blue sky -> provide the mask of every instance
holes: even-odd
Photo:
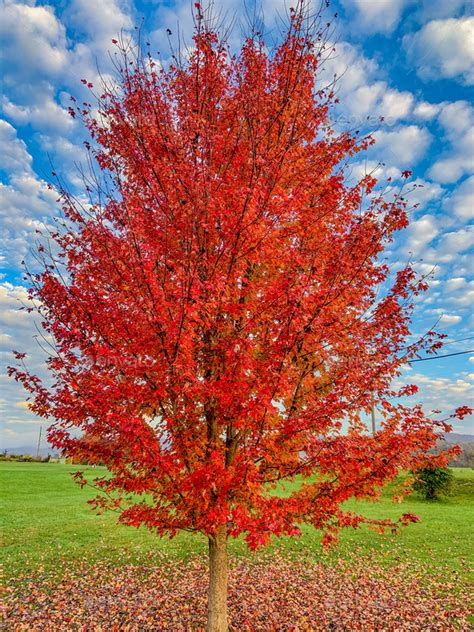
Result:
[[[395,187],[404,168],[413,170],[413,181],[420,185],[411,195],[411,202],[420,204],[412,213],[412,223],[387,253],[396,266],[412,258],[421,273],[436,268],[430,291],[419,300],[413,331],[420,335],[438,322],[437,330],[449,335],[443,354],[474,349],[472,301],[474,297],[472,220],[474,215],[474,109],[471,102],[474,79],[474,18],[469,12],[470,3],[459,0],[340,0],[331,4],[329,15],[338,12],[332,37],[337,48],[319,77],[323,82],[337,73],[340,104],[334,115],[338,127],[350,126],[373,131],[378,144],[352,168],[353,178],[384,163],[376,173],[382,178],[391,175]],[[74,165],[84,160],[81,125],[67,115],[70,95],[85,96],[81,78],[97,83],[97,65],[105,76],[111,71],[111,41],[121,29],[131,33],[142,20],[153,55],[159,50],[164,60],[170,52],[165,30],[179,31],[189,43],[192,29],[191,0],[164,1],[80,0],[45,2],[4,0],[0,7],[0,74],[3,83],[0,99],[0,215],[2,229],[0,235],[0,355],[4,366],[11,361],[11,349],[30,349],[30,366],[42,373],[42,354],[33,340],[35,333],[33,317],[16,310],[26,294],[20,263],[28,254],[36,232],[56,214],[55,193],[47,189],[51,160],[72,189],[81,185]],[[405,380],[421,387],[416,400],[449,414],[456,405],[473,404],[474,353],[414,364],[405,371]],[[0,379],[0,422],[2,444],[6,447],[34,446],[41,422],[28,411],[23,390],[3,375]],[[239,0],[215,0],[214,9],[230,19],[238,18],[230,39],[232,47],[238,47],[244,15],[244,3]],[[267,33],[278,35],[277,15],[284,15],[291,3],[280,0],[261,0]],[[455,423],[454,431],[474,433],[472,418]]]

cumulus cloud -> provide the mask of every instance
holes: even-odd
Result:
[[[472,255],[468,252],[463,254],[459,254],[452,263],[451,268],[451,272],[453,276],[471,276],[473,271],[472,260]]]
[[[449,139],[457,142],[462,134],[465,134],[472,125],[474,121],[474,112],[472,107],[467,101],[457,101],[455,102],[447,103],[443,104],[439,117],[439,121],[445,130]]]
[[[44,132],[52,130],[67,136],[73,128],[73,122],[62,105],[57,102],[59,86],[65,87],[77,97],[89,95],[79,80],[86,78],[97,86],[101,75],[108,80],[113,64],[108,52],[112,47],[111,39],[121,32],[130,32],[134,23],[128,13],[129,5],[119,0],[104,0],[98,3],[91,0],[73,0],[67,3],[59,18],[52,6],[38,6],[17,2],[8,2],[0,8],[0,36],[4,42],[0,55],[0,70],[7,95],[3,98],[2,109],[5,116],[18,125],[32,124],[35,128]],[[66,29],[72,37],[66,38]]]
[[[47,188],[45,183],[35,178],[15,179],[14,184],[7,185],[0,183],[0,218],[2,227],[0,235],[0,248],[7,264],[11,267],[17,268],[29,251],[37,230],[42,230],[45,226],[45,221],[55,212],[55,199],[57,194]]]
[[[471,226],[454,231],[445,232],[441,237],[437,245],[437,251],[441,261],[450,261],[457,255],[469,249],[474,246],[474,230],[470,230]]]
[[[1,106],[4,115],[13,121],[16,125],[33,125],[36,129],[53,130],[58,133],[68,133],[74,128],[74,120],[69,116],[68,112],[55,101],[52,95],[43,90],[36,103],[28,105],[19,105],[12,102],[5,95],[2,99]]]
[[[429,245],[439,234],[439,227],[436,218],[430,214],[426,214],[416,220],[411,222],[404,234],[405,240],[402,251],[406,253],[411,253],[416,256],[420,256]]]
[[[412,206],[416,206],[418,210],[421,210],[428,206],[433,202],[437,201],[444,195],[444,189],[437,183],[428,181],[418,178],[411,182],[405,196],[409,201]]]
[[[100,84],[101,78],[110,81],[113,74],[113,46],[111,40],[122,34],[125,38],[130,37],[133,29],[133,21],[130,14],[131,8],[127,2],[119,0],[103,0],[98,3],[94,0],[74,0],[68,2],[62,18],[67,27],[74,32],[76,41],[69,51],[69,66],[66,81],[69,86],[74,89],[75,94],[82,89],[79,84],[79,80],[84,78],[96,85]]]
[[[194,26],[191,8],[193,4],[185,0],[176,0],[171,3],[159,2],[154,13],[154,22],[158,27],[149,34],[148,38],[152,45],[152,49],[159,51],[164,59],[171,57],[167,28],[172,31],[171,41],[175,43],[178,32],[181,40],[181,51],[184,55],[192,49],[193,45],[192,39]],[[228,33],[228,43],[231,51],[237,51],[242,41],[242,36],[249,29],[246,29],[247,21],[245,15],[245,4],[240,0],[220,0],[214,4],[214,13],[230,22],[234,17],[243,24],[243,30],[237,26]],[[263,19],[266,31],[271,34],[276,22],[280,22],[280,18],[284,19],[288,14],[288,10],[291,5],[287,0],[262,0],[255,4],[262,11],[258,11],[258,17]],[[202,3],[206,6],[212,3]]]
[[[351,175],[354,180],[358,181],[368,174],[369,174],[376,178],[381,184],[389,178],[394,181],[401,179],[401,170],[393,166],[388,166],[374,160],[365,160],[357,162],[351,164]]]
[[[451,393],[456,395],[472,391],[472,384],[463,379],[435,378],[417,373],[410,376],[413,380],[421,384],[425,384],[437,389],[445,389],[451,391]]]
[[[379,108],[382,116],[395,120],[404,119],[410,114],[414,101],[413,95],[409,92],[401,92],[397,90],[387,89],[384,93]]]
[[[465,289],[466,285],[466,279],[462,277],[454,277],[449,279],[445,282],[444,289],[448,294],[452,294],[452,292],[459,291]]]
[[[350,15],[355,14],[358,24],[363,28],[372,32],[390,33],[397,25],[405,8],[412,0],[342,0],[343,5]]]
[[[12,266],[17,266],[24,257],[29,248],[32,237],[36,230],[44,226],[42,219],[52,215],[57,194],[54,190],[50,190],[45,182],[37,177],[32,168],[32,159],[24,142],[18,138],[16,129],[6,121],[0,119],[0,143],[4,148],[4,152],[0,154],[0,169],[7,171],[7,183],[0,183],[0,215],[2,230],[0,236],[0,248],[6,261]]]
[[[28,352],[28,367],[37,374],[45,376],[44,353],[34,339],[36,332],[34,325],[35,316],[24,311],[20,311],[20,307],[28,302],[27,289],[23,286],[5,282],[0,284],[0,328],[3,332],[0,338],[0,356],[2,360],[2,365],[14,364],[15,360],[12,354],[12,350],[19,350]],[[3,446],[12,448],[32,444],[37,437],[38,423],[45,423],[31,413],[25,406],[25,398],[26,394],[22,387],[4,373],[0,377],[0,387],[3,398],[0,402],[0,434]]]
[[[423,79],[434,79],[442,77],[455,79],[466,85],[472,85],[474,81],[474,17],[463,17],[458,19],[452,18],[441,20],[434,20],[428,23],[418,32],[405,35],[403,39],[403,45],[411,62],[416,65],[419,76]]]
[[[374,137],[376,141],[376,151],[383,157],[383,161],[393,165],[412,166],[424,157],[431,141],[431,135],[427,129],[415,125],[401,126],[397,130],[389,131],[382,130],[374,133]]]
[[[336,78],[335,89],[341,100],[341,108],[345,115],[350,118],[348,122],[357,126],[364,126],[379,127],[379,117],[384,117],[387,124],[393,124],[409,116],[414,106],[414,97],[410,92],[397,90],[389,86],[387,82],[378,78],[381,73],[379,66],[375,61],[364,56],[357,48],[346,42],[341,42],[334,45],[335,51],[329,54],[318,76],[319,82],[324,85]],[[328,45],[329,50],[333,45]]]
[[[54,14],[54,10],[49,6],[32,6],[22,3],[13,3],[7,2],[0,7],[0,35],[3,43],[0,53],[0,69],[7,84],[15,84],[20,81],[27,81],[40,75],[44,78],[58,75],[64,68],[67,62],[66,39],[65,28]]]
[[[415,106],[413,113],[415,117],[424,121],[429,121],[434,119],[439,113],[442,106],[441,104],[434,104],[424,101],[422,101]]]
[[[452,278],[470,277],[472,273],[472,257],[469,253],[474,244],[474,231],[464,228],[442,232],[445,227],[445,216],[430,219],[425,217],[412,223],[406,232],[407,240],[401,252],[412,252],[416,255],[423,258],[424,262],[430,265],[437,266],[443,265]],[[460,305],[468,305],[474,298],[470,281],[466,280],[463,290],[456,297],[456,303]],[[448,294],[443,292],[442,301],[448,301]],[[426,228],[426,235],[422,232]],[[449,298],[449,305],[453,300]]]
[[[446,210],[455,214],[459,218],[466,221],[474,219],[474,176],[470,176],[457,187],[447,201],[445,205]]]
[[[110,48],[111,43],[110,38],[115,36],[123,30],[127,30],[132,28],[133,24],[130,14],[131,9],[128,4],[119,0],[101,0],[101,3],[94,0],[73,0],[68,3],[64,18],[70,27],[73,27],[76,31],[86,35],[89,41],[94,43],[95,48],[105,47],[106,50]]]
[[[17,133],[15,128],[11,124],[4,120],[0,119],[0,144],[2,147],[2,152],[0,152],[0,169],[10,172],[23,173],[31,173],[32,158],[28,151],[25,143],[17,137]]]
[[[450,326],[458,323],[462,320],[461,316],[453,314],[442,314],[439,321],[441,325]]]
[[[462,316],[469,316],[470,312],[472,315],[472,306],[474,303],[474,279],[467,277],[451,277],[445,281],[442,289],[442,293],[445,301],[451,305],[453,309],[457,310]]]
[[[444,139],[448,148],[434,164],[428,172],[430,177],[434,180],[441,183],[454,183],[466,174],[474,173],[474,109],[467,101],[457,101],[443,104],[438,119],[444,135]]]
[[[442,364],[445,360],[439,360],[440,367],[436,361],[416,364],[417,371],[408,373],[404,382],[400,379],[395,380],[395,385],[400,386],[408,381],[419,386],[419,392],[409,400],[423,403],[425,411],[440,410],[444,416],[452,413],[457,407],[473,400],[474,396],[474,386],[467,372],[454,373],[450,365]],[[453,422],[454,431],[463,432],[471,430],[472,417],[463,420]],[[432,375],[431,371],[437,369],[442,374]]]
[[[378,67],[374,61],[365,57],[358,51],[356,47],[346,42],[340,42],[335,45],[335,50],[329,55],[320,72],[324,74],[323,83],[335,76],[338,78],[336,89],[344,94],[351,92],[367,83],[368,77],[374,75]],[[331,42],[327,46],[331,48]]]

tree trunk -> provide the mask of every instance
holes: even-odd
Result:
[[[222,525],[217,532],[214,538],[209,538],[209,569],[210,573],[208,597],[208,615],[207,632],[228,632],[227,599],[228,579],[227,538],[227,534],[226,527]]]

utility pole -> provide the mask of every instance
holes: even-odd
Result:
[[[40,447],[42,432],[42,426],[40,426],[39,430],[39,434],[37,446],[37,450],[36,457],[39,458],[40,451]]]

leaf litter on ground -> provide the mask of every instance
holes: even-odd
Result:
[[[340,559],[333,565],[294,559],[277,553],[260,555],[253,558],[234,558],[231,563],[229,583],[229,615],[231,631],[266,632],[293,632],[359,630],[428,631],[471,630],[467,586],[460,586],[456,574],[433,574],[432,570],[416,562],[403,563],[391,568],[380,567],[363,558],[354,563]],[[198,556],[178,561],[159,552],[147,566],[127,563],[117,567],[105,561],[91,565],[62,561],[54,571],[37,570],[28,580],[18,577],[5,588],[4,629],[19,632],[28,630],[57,632],[146,631],[170,630],[174,632],[200,631],[205,630],[208,577],[206,559]]]

